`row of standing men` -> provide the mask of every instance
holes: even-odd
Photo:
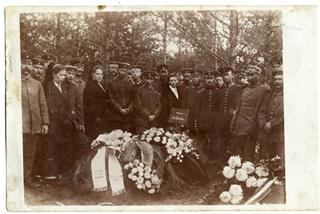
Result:
[[[181,75],[168,72],[168,66],[164,65],[157,66],[157,72],[143,72],[140,67],[135,66],[130,69],[127,63],[110,63],[108,74],[101,65],[93,66],[90,80],[86,82],[81,79],[83,72],[83,66],[78,62],[71,65],[50,64],[43,79],[39,71],[44,64],[43,60],[24,57],[22,61],[22,100],[24,144],[24,158],[31,155],[34,159],[32,163],[28,160],[24,160],[25,164],[30,163],[31,172],[25,166],[25,175],[33,182],[44,180],[59,180],[62,175],[67,175],[74,170],[75,163],[89,151],[90,142],[100,133],[118,129],[139,133],[150,127],[167,127],[169,114],[173,107],[190,109],[190,114],[188,123],[186,127],[194,137],[201,136],[206,136],[207,144],[204,149],[209,157],[214,159],[229,151],[233,154],[240,154],[249,159],[253,159],[255,146],[260,135],[261,152],[266,156],[273,156],[283,150],[275,148],[283,146],[283,106],[282,97],[277,96],[282,94],[282,82],[269,90],[259,84],[259,76],[262,70],[256,66],[249,66],[247,70],[238,76],[240,85],[234,83],[235,75],[233,69],[227,66],[221,66],[217,72],[204,72],[204,85],[201,80],[202,74],[198,69],[183,69]],[[282,76],[278,69],[274,77]]]

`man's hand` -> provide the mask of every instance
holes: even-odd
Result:
[[[149,117],[149,121],[153,121],[156,117],[155,115],[150,115]]]
[[[46,135],[47,134],[49,129],[48,126],[49,125],[42,125],[41,132],[42,134]]]
[[[79,128],[79,130],[85,133],[85,129],[84,125],[80,125]]]

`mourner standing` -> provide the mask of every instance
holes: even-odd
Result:
[[[136,89],[141,87],[145,84],[144,83],[141,78],[142,72],[142,68],[137,66],[134,66],[134,67],[130,69],[132,76],[134,85]]]
[[[182,107],[189,110],[189,117],[187,127],[191,132],[192,134],[196,135],[199,129],[198,119],[199,107],[199,96],[198,98],[199,92],[202,88],[200,81],[201,81],[201,74],[200,70],[194,69],[193,68],[192,75],[192,84],[186,87],[183,92]]]
[[[42,83],[44,81],[45,77],[45,72],[44,61],[43,59],[39,57],[35,57],[32,61],[33,68],[32,71],[32,78],[36,80],[41,82]]]
[[[84,90],[84,110],[86,130],[87,135],[90,141],[94,140],[98,135],[109,130],[107,122],[107,113],[109,100],[108,95],[107,89],[102,85],[103,77],[103,72],[104,70],[102,66],[94,66],[91,73],[92,81],[88,81],[88,82]]]
[[[22,112],[23,134],[23,152],[24,174],[24,179],[26,183],[33,185],[39,186],[42,178],[43,178],[44,146],[42,135],[46,135],[48,133],[49,119],[48,110],[46,101],[44,91],[40,82],[36,80],[31,77],[31,70],[32,68],[30,56],[31,55],[25,54],[22,56],[21,79]]]
[[[192,70],[194,69],[190,68],[183,68],[182,70],[181,68],[182,75],[183,73],[184,81],[184,87],[186,87],[190,85],[191,85],[192,79]]]
[[[133,85],[131,81],[127,77],[127,69],[130,64],[124,63],[119,64],[119,68],[117,77],[108,84],[108,89],[111,107],[108,116],[111,129],[121,129],[125,131],[130,131],[132,127],[133,115],[132,117],[133,106],[135,95],[135,90]]]
[[[219,115],[217,119],[217,137],[220,142],[221,147],[220,150],[226,152],[230,150],[231,142],[232,135],[229,128],[234,112],[236,108],[236,104],[239,96],[241,92],[241,87],[234,82],[234,72],[232,68],[228,66],[221,66],[218,70],[223,77],[224,87],[218,90],[217,99],[218,109]]]
[[[243,159],[254,161],[255,156],[255,149],[257,141],[258,132],[259,128],[258,123],[258,113],[264,98],[266,94],[266,89],[260,85],[259,78],[261,71],[260,67],[249,65],[246,71],[248,78],[249,85],[243,89],[235,112],[230,127],[234,135],[232,142],[232,152],[235,154],[241,154]]]
[[[165,87],[164,86],[163,91],[161,95],[161,103],[162,109],[160,115],[160,126],[163,127],[167,127],[168,125],[168,121],[170,113],[172,108],[181,108],[182,98],[182,93],[180,88],[178,88],[178,79],[176,75],[177,74],[172,73],[170,74],[169,75],[168,80],[169,84]]]
[[[260,158],[272,158],[278,155],[284,161],[284,124],[283,91],[283,80],[282,67],[280,66],[275,68],[273,72],[273,85],[272,91],[268,92],[265,99],[260,108],[258,116],[260,129],[259,132],[260,154]]]
[[[156,70],[159,75],[159,80],[154,82],[155,87],[154,87],[157,91],[161,93],[167,89],[168,85],[168,74],[169,76],[168,66],[164,64],[162,64],[158,66]]]
[[[158,127],[159,118],[161,110],[161,106],[160,93],[153,88],[154,78],[154,72],[146,72],[142,75],[146,83],[141,87],[139,87],[136,91],[135,108],[137,113],[135,115],[136,134],[140,134],[147,129],[154,127]]]

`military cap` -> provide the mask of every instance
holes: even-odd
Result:
[[[220,73],[212,70],[208,70],[206,71],[205,71],[204,75],[207,76],[217,76],[218,73]]]
[[[201,70],[197,69],[192,69],[192,75],[201,75]]]
[[[247,73],[243,70],[241,70],[238,75],[238,78],[247,77]]]
[[[32,64],[35,65],[42,65],[43,67],[44,63],[44,62],[40,57],[36,57],[32,59]]]
[[[181,71],[181,73],[190,73],[191,75],[193,68],[182,68]]]
[[[169,72],[168,79],[170,79],[172,77],[177,77],[177,74],[172,72],[170,74]]]
[[[65,66],[66,71],[77,71],[78,69],[76,66],[68,65]]]
[[[80,57],[75,57],[72,59],[71,60],[69,64],[73,66],[76,66],[83,65],[82,61]]]
[[[33,57],[33,54],[29,52],[25,51],[21,53],[21,61],[23,62],[28,61],[32,61]]]
[[[65,66],[61,64],[55,64],[52,69],[52,73],[55,74],[59,73],[60,71],[65,70]]]
[[[168,70],[168,65],[162,64],[158,66],[157,66],[156,70],[159,71],[163,69],[164,69]]]
[[[129,63],[121,62],[117,62],[118,66],[118,69],[127,69],[131,66],[130,65]]]
[[[218,69],[219,72],[223,75],[225,73],[230,72],[228,71],[234,72],[233,68],[227,65],[221,65]]]
[[[262,71],[258,66],[254,65],[248,65],[248,66],[245,72],[247,74],[258,74],[259,75]]]

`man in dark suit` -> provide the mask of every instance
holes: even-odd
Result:
[[[154,73],[152,72],[145,72],[143,75],[144,81],[145,79],[145,84],[141,87],[137,88],[136,92],[135,103],[135,108],[136,112],[135,117],[136,133],[140,134],[145,130],[152,127],[158,127],[158,122],[160,114],[161,108],[160,93],[156,91],[153,87],[154,77]]]
[[[133,116],[132,115],[135,96],[135,91],[134,86],[131,81],[127,77],[127,70],[130,64],[124,63],[119,63],[119,68],[117,77],[108,84],[108,90],[111,107],[108,116],[109,122],[112,129],[120,129],[128,131],[131,131],[132,127]]]
[[[284,161],[284,124],[283,91],[283,79],[282,68],[283,67],[279,66],[274,69],[273,74],[273,89],[267,93],[266,97],[260,108],[258,116],[260,129],[259,132],[260,154],[260,158],[271,158],[277,155],[281,157]]]
[[[160,118],[161,127],[165,127],[168,126],[168,121],[171,109],[175,107],[175,108],[179,108],[181,107],[182,97],[182,93],[180,88],[178,88],[178,79],[176,75],[177,74],[171,73],[168,78],[169,83],[168,86],[164,87],[162,92],[161,95],[161,104],[162,108]]]
[[[230,127],[234,135],[232,142],[232,152],[235,154],[241,155],[243,159],[247,160],[254,161],[255,155],[255,150],[259,128],[258,123],[258,113],[260,109],[262,103],[267,91],[265,87],[261,86],[259,80],[259,76],[261,72],[260,67],[249,65],[246,71],[248,78],[249,85],[242,91],[235,113],[234,113]]]

